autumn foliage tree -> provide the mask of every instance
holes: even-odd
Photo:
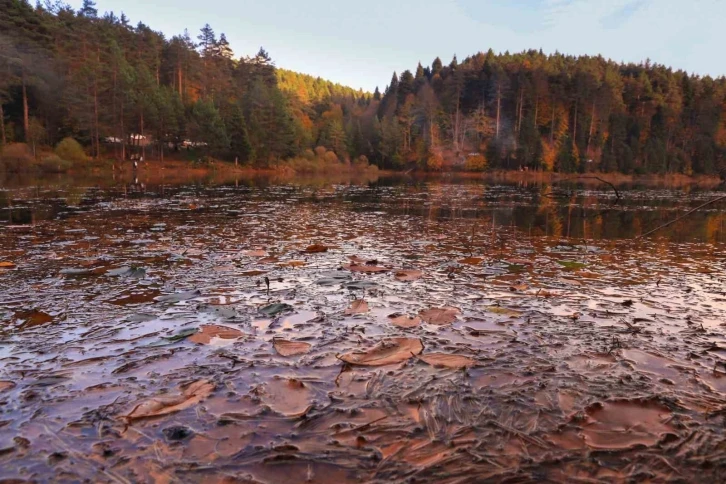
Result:
[[[556,170],[565,172],[616,171],[626,173],[726,173],[726,79],[691,74],[649,62],[621,64],[597,56],[572,56],[531,51],[497,54],[490,50],[446,63],[437,57],[428,65],[418,62],[415,69],[394,72],[388,85],[370,94],[315,77],[278,68],[264,48],[250,56],[236,56],[225,35],[206,23],[196,35],[185,31],[170,38],[139,21],[135,26],[124,14],[102,13],[92,0],[86,0],[77,12],[60,0],[47,0],[32,6],[27,0],[4,0],[0,12],[0,143],[54,146],[66,136],[78,140],[90,156],[128,158],[129,153],[144,153],[149,160],[176,154],[186,147],[217,157],[267,166],[280,159],[302,155],[321,144],[341,161],[363,157],[380,167],[398,169],[480,169],[480,155],[488,169]]]

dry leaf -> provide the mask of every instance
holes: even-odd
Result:
[[[595,403],[586,408],[587,425],[583,426],[583,436],[587,445],[592,448],[601,449],[620,450],[630,448],[637,445],[648,446],[654,446],[666,433],[672,433],[674,429],[669,423],[672,413],[670,409],[656,400],[612,400],[604,402]]]
[[[304,266],[307,264],[303,261],[293,260],[292,261],[288,261],[277,264],[282,267],[299,267]]]
[[[420,359],[433,366],[440,366],[450,368],[460,368],[473,366],[476,362],[472,359],[464,356],[440,353],[427,353],[419,357]]]
[[[455,322],[460,311],[456,308],[448,307],[442,308],[433,308],[426,310],[424,310],[419,313],[419,317],[426,323],[437,325],[447,325]]]
[[[228,339],[236,339],[244,335],[239,329],[237,329],[225,326],[210,324],[212,325],[203,325],[200,327],[200,331],[192,335],[188,339],[189,341],[200,344],[210,344],[213,338]]]
[[[381,342],[372,348],[364,352],[356,352],[348,353],[339,357],[343,361],[353,365],[372,366],[380,366],[398,363],[405,361],[415,355],[420,354],[423,350],[423,345],[420,339],[416,338],[392,338]]]
[[[246,250],[242,252],[243,255],[253,257],[263,257],[267,256],[267,252],[263,250],[259,249],[255,249],[257,250]]]
[[[499,306],[490,306],[486,308],[490,312],[501,315],[506,316],[514,317],[518,317],[523,314],[519,311]]]
[[[398,313],[395,313],[388,316],[390,323],[396,326],[404,328],[409,328],[418,326],[421,324],[421,320],[418,316],[414,317],[411,317],[407,315]]]
[[[311,344],[303,342],[292,341],[281,339],[273,339],[273,346],[278,353],[279,354],[284,357],[297,355],[304,354],[309,352],[312,346]]]
[[[344,264],[342,268],[349,270],[353,272],[372,273],[380,273],[389,271],[389,269],[381,266],[371,265]]]
[[[8,269],[16,267],[16,264],[8,261],[0,261],[0,268],[3,268]]]
[[[469,257],[459,261],[459,263],[463,264],[472,265],[479,265],[484,259],[477,257]]]
[[[409,269],[402,270],[397,270],[393,276],[399,281],[409,282],[410,281],[415,281],[423,276],[423,272],[419,270]]]
[[[130,413],[123,417],[129,421],[139,419],[165,415],[189,408],[197,404],[210,395],[214,389],[214,384],[206,380],[200,380],[192,383],[182,390],[182,395],[175,397],[159,397],[150,399],[135,406]]]
[[[518,284],[514,284],[510,287],[510,291],[515,292],[519,291],[520,293],[529,289],[529,285],[525,283],[520,283]]]
[[[367,302],[362,299],[358,299],[353,301],[350,307],[345,310],[345,315],[349,315],[360,314],[368,312],[369,308]]]
[[[304,252],[311,253],[319,253],[326,252],[328,251],[328,247],[324,245],[320,244],[315,244],[308,246],[304,251]]]
[[[267,273],[267,271],[259,270],[252,270],[248,271],[245,271],[240,273],[239,275],[243,277],[252,277],[262,275]]]
[[[26,311],[16,312],[14,316],[18,319],[21,319],[25,320],[23,327],[27,328],[49,323],[53,321],[53,317],[45,312],[36,309],[32,309],[34,310]]]
[[[0,392],[8,390],[13,388],[16,386],[14,382],[10,381],[4,381],[0,380]]]
[[[276,378],[265,384],[262,390],[261,399],[274,411],[278,413],[290,417],[305,415],[311,407],[314,394],[302,381],[292,378]]]

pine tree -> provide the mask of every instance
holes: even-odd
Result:
[[[437,56],[432,63],[431,69],[432,71],[432,76],[434,76],[441,73],[443,66],[441,59]]]
[[[205,26],[200,30],[200,34],[196,37],[199,41],[198,45],[200,54],[204,57],[210,57],[214,56],[217,50],[218,41],[217,41],[215,33],[211,26],[209,24],[205,24]]]
[[[224,33],[220,33],[220,38],[218,42],[218,49],[219,55],[225,59],[232,59],[234,54],[228,42]]]
[[[212,102],[207,100],[199,100],[192,106],[188,129],[189,136],[195,141],[204,143],[207,154],[218,155],[228,151],[230,147],[230,141],[224,124],[219,112]]]
[[[227,124],[227,130],[229,134],[230,142],[230,158],[238,159],[242,162],[250,162],[254,161],[254,149],[250,141],[246,123],[241,109],[239,105],[234,105],[231,110],[231,116]]]
[[[98,14],[98,10],[96,9],[96,5],[95,1],[91,0],[83,0],[82,6],[78,13],[80,17],[81,16],[89,18],[96,18]]]

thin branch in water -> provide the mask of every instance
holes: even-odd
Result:
[[[616,196],[616,203],[623,198],[614,184],[602,178],[597,176],[587,175],[581,175],[575,177],[567,178],[559,181],[569,181],[581,179],[594,179],[599,181],[610,186],[613,190]]]
[[[714,203],[726,199],[726,195],[724,195],[711,200],[702,204],[680,216],[671,221],[659,226],[654,229],[636,237],[635,240],[641,239],[654,233],[679,221],[702,208]]]

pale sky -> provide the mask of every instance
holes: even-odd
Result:
[[[237,56],[252,55],[263,45],[278,66],[315,75],[350,86],[372,91],[377,85],[383,90],[393,71],[414,70],[418,61],[428,66],[437,55],[447,64],[455,53],[460,60],[479,51],[516,52],[531,48],[574,54],[599,54],[617,61],[638,62],[645,59],[702,75],[720,76],[726,74],[726,56],[721,54],[724,37],[721,33],[726,16],[726,0],[326,0],[96,0],[100,15],[105,11],[125,12],[135,26],[139,20],[170,37],[187,28],[194,39],[204,23],[209,23],[218,35],[224,31]],[[77,8],[83,0],[70,0],[70,4]]]

